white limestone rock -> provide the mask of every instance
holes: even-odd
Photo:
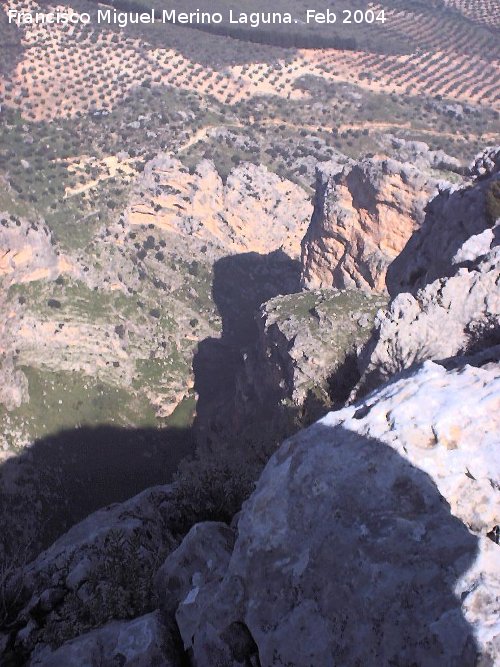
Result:
[[[185,649],[191,647],[188,638],[198,633],[199,629],[192,621],[197,615],[193,610],[206,608],[226,571],[234,545],[235,535],[233,530],[223,523],[206,522],[194,525],[178,548],[169,555],[155,577],[156,587],[161,608],[170,619],[175,615],[177,625],[185,642]]]
[[[290,257],[298,258],[300,254],[300,243],[312,213],[309,196],[304,189],[289,180],[283,179],[263,166],[244,162],[233,169],[224,181],[211,161],[205,159],[200,162],[192,174],[179,160],[160,154],[145,165],[144,174],[137,185],[126,212],[127,222],[131,225],[152,224],[161,229],[219,246],[227,253],[256,252],[265,253],[282,248]]]
[[[392,263],[387,272],[387,287],[392,297],[401,292],[415,292],[440,277],[452,276],[461,268],[481,259],[486,250],[498,244],[500,230],[487,205],[488,198],[492,196],[493,187],[497,188],[500,177],[500,147],[482,153],[476,160],[477,166],[471,167],[468,173],[473,180],[467,180],[459,185],[452,186],[446,185],[440,187],[439,192],[428,204],[425,211],[425,218],[419,228],[415,230],[400,254]]]
[[[4,405],[7,410],[13,410],[29,400],[28,381],[24,373],[20,370],[16,369],[13,358],[13,354],[2,354],[0,349],[0,376],[3,380],[0,384],[0,405]],[[0,443],[2,443],[2,437],[0,434]]]
[[[363,402],[332,413],[307,430],[287,440],[269,462],[240,517],[236,545],[225,575],[213,598],[195,609],[188,628],[199,627],[193,636],[182,637],[193,648],[193,664],[199,667],[218,663],[231,666],[285,664],[291,667],[350,665],[373,667],[389,664],[409,664],[428,667],[492,665],[500,660],[498,606],[500,599],[499,547],[486,534],[499,522],[500,454],[498,443],[500,428],[500,372],[497,364],[450,371],[429,361],[411,374],[370,394]]]
[[[374,388],[394,375],[426,359],[443,360],[461,354],[473,353],[500,343],[499,337],[500,323],[500,294],[499,283],[500,247],[495,247],[485,255],[475,271],[462,268],[452,277],[438,279],[417,292],[415,296],[410,293],[397,294],[386,310],[379,311],[375,320],[375,332],[357,361],[362,378],[353,395],[358,395]],[[473,236],[463,249],[472,248]]]
[[[480,177],[478,178],[486,177],[499,171],[500,169],[500,146],[491,146],[486,148],[477,155],[467,169],[467,174],[472,177]]]
[[[410,163],[413,166],[423,171],[432,169],[460,173],[463,171],[459,160],[447,154],[442,150],[433,150],[424,142],[420,141],[408,140],[389,134],[383,134],[378,140],[381,147],[390,152],[391,156],[398,161]]]
[[[245,356],[244,363],[239,379],[234,412],[238,414],[248,407],[257,412],[273,404],[284,403],[305,410],[308,414],[312,412],[310,423],[324,414],[326,407],[344,402],[354,384],[358,381],[356,357],[357,348],[365,344],[370,336],[376,312],[388,302],[384,296],[357,290],[322,289],[275,297],[262,305],[257,319],[258,337],[256,344]]]
[[[4,212],[0,212],[0,279],[2,287],[6,289],[11,285],[45,279],[54,280],[61,274],[68,273],[79,276],[79,270],[69,257],[63,255],[57,247],[47,226],[43,220],[31,221],[14,217]]]

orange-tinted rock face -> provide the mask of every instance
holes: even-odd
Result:
[[[0,279],[4,288],[17,283],[26,283],[46,279],[54,279],[63,273],[75,273],[76,270],[71,261],[57,251],[52,241],[51,234],[45,223],[12,218],[6,213],[0,213]]]
[[[266,167],[245,163],[232,170],[224,183],[213,164],[207,160],[202,161],[192,174],[177,160],[160,155],[146,166],[144,178],[139,184],[127,213],[128,222],[133,225],[150,224],[183,235],[190,235],[216,244],[232,253],[239,252],[250,252],[269,253],[281,247],[289,256],[294,258],[300,256],[300,243],[312,213],[312,208],[307,194],[302,188],[268,171]]]
[[[302,245],[303,282],[306,287],[315,288],[319,287],[358,288],[379,292],[385,292],[385,278],[387,267],[403,248],[411,234],[423,222],[425,205],[436,192],[438,181],[428,175],[408,165],[391,160],[368,159],[356,165],[318,171],[315,208],[312,220]]]
[[[460,267],[468,267],[497,243],[498,229],[493,227],[498,218],[497,202],[500,189],[500,146],[486,148],[482,153],[478,154],[466,173],[467,179],[460,185],[441,189],[438,195],[429,204],[426,210],[425,222],[410,239],[387,273],[387,287],[392,297],[403,291],[414,293],[441,276],[450,276],[456,273]]]

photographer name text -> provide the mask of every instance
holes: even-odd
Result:
[[[371,24],[384,23],[386,19],[383,10],[364,10],[332,9],[323,10],[307,9],[302,17],[295,16],[288,12],[247,12],[228,10],[227,13],[200,11],[185,12],[172,9],[159,11],[154,9],[146,12],[127,12],[110,9],[100,9],[93,13],[66,12],[62,11],[44,12],[27,12],[8,9],[8,23],[14,23],[18,25],[86,25],[94,23],[112,25],[125,28],[129,25],[140,24],[144,25],[158,23],[183,25],[197,27],[205,25],[236,25],[257,28],[264,25],[291,25],[295,24],[312,25],[357,24],[366,23]]]

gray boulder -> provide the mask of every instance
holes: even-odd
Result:
[[[114,505],[94,513],[72,528],[32,562],[18,572],[23,584],[20,598],[24,602],[15,622],[11,644],[19,655],[30,655],[37,644],[48,644],[55,647],[113,619],[128,619],[154,610],[153,576],[168,553],[177,546],[178,542],[169,530],[168,521],[174,491],[172,486],[153,487],[123,503]]]
[[[379,311],[376,317],[374,334],[358,359],[361,379],[354,393],[355,397],[374,388],[394,375],[426,359],[442,360],[459,355],[471,354],[500,343],[500,292],[498,285],[500,262],[500,247],[488,251],[475,270],[461,269],[452,277],[438,279],[417,292],[415,296],[409,293],[401,293],[392,301],[387,310]],[[462,248],[463,254],[481,246],[480,253],[487,249],[474,236]]]
[[[105,666],[136,667],[176,667],[179,662],[168,657],[163,646],[164,630],[160,614],[155,612],[127,621],[114,621],[101,628],[82,635],[75,639],[64,644],[53,652],[48,646],[36,651],[29,663],[29,667],[101,667]]]
[[[196,620],[199,616],[198,610],[206,608],[218,587],[226,572],[234,545],[235,537],[234,531],[225,524],[214,522],[205,522],[194,526],[176,550],[170,554],[158,572],[155,579],[160,606],[168,618],[175,614],[177,625],[184,640],[184,649],[191,649],[191,638],[201,632]]]
[[[498,446],[500,383],[498,365],[449,371],[428,361],[419,370],[371,395],[363,402],[332,413],[307,430],[287,440],[269,462],[239,519],[236,545],[221,584],[199,605],[194,605],[182,639],[191,646],[196,667],[285,664],[289,667],[410,664],[420,667],[492,665],[500,658],[500,644],[494,619],[500,585],[498,546],[487,535],[498,521],[500,466]]]

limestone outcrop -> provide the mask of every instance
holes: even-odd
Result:
[[[0,388],[0,407],[4,407],[9,411],[16,409],[29,400],[28,381],[23,371],[16,367],[19,341],[16,331],[22,318],[18,304],[8,297],[9,289],[18,286],[25,287],[31,283],[46,280],[54,280],[63,275],[79,276],[79,269],[69,256],[64,255],[55,242],[49,229],[43,220],[30,221],[19,217],[0,212],[0,376],[2,380]],[[0,436],[0,450],[4,444],[3,436]]]
[[[371,390],[394,375],[425,359],[444,361],[457,355],[470,356],[500,343],[500,291],[499,287],[500,255],[500,221],[492,218],[487,211],[488,196],[494,199],[500,179],[500,150],[490,150],[479,156],[468,172],[474,176],[474,180],[457,188],[446,188],[429,204],[423,226],[416,231],[401,254],[388,269],[387,281],[390,292],[395,295],[387,310],[378,312],[375,322],[374,333],[358,359],[361,380],[354,395]]]
[[[244,290],[238,286],[239,301],[233,311],[237,316],[232,329],[233,318],[224,318],[224,334],[221,341],[208,344],[204,362],[202,346],[196,360],[199,396],[196,423],[198,445],[202,442],[215,449],[210,456],[223,450],[232,457],[227,444],[237,440],[240,444],[240,451],[254,449],[256,443],[268,442],[271,448],[276,447],[291,432],[303,425],[309,425],[334,406],[342,406],[360,377],[357,364],[358,352],[370,338],[376,312],[387,304],[385,296],[354,290],[321,289],[294,293],[286,289],[274,291],[278,296],[265,301],[259,309],[259,300],[252,299],[253,308],[249,310],[246,323],[235,344],[236,354],[231,355],[231,331],[240,331],[244,323],[245,299],[240,298]],[[265,276],[263,265],[251,287],[265,278],[265,287],[272,283],[272,274]],[[215,382],[217,364],[224,364],[225,374],[223,383]],[[287,267],[284,263],[281,274],[284,278]]]
[[[426,667],[492,665],[499,659],[497,608],[500,592],[497,544],[487,535],[500,520],[498,498],[500,464],[497,437],[500,426],[500,380],[497,364],[448,371],[433,362],[427,362],[410,374],[368,396],[364,401],[328,415],[318,423],[286,441],[269,462],[238,520],[236,544],[223,579],[214,591],[193,581],[185,601],[201,598],[201,604],[183,605],[182,637],[196,667],[217,664],[238,667],[244,660],[247,665],[377,665],[409,662]]]
[[[211,444],[231,471],[247,464],[247,439],[258,455],[273,453],[250,496],[230,525],[213,521],[186,525],[177,516],[199,501],[197,483],[153,487],[130,500],[90,515],[32,561],[9,574],[7,592],[13,601],[7,633],[0,634],[0,654],[8,660],[17,654],[34,667],[52,667],[87,660],[91,667],[114,661],[132,667],[190,665],[197,667],[352,665],[414,664],[423,667],[488,666],[500,661],[500,627],[496,621],[500,594],[500,572],[498,567],[500,386],[498,329],[500,314],[498,223],[465,225],[445,208],[420,238],[428,279],[421,275],[382,311],[387,298],[366,280],[362,290],[322,288],[294,294],[297,265],[281,250],[264,257],[251,253],[216,261],[213,293],[222,318],[222,338],[205,343],[218,351],[197,387],[218,420]],[[276,407],[305,405],[311,393],[324,391],[335,407],[344,403],[348,370],[362,374],[351,403],[287,439],[277,450],[272,442],[252,442],[255,421],[271,427],[281,415]],[[456,190],[465,202],[487,194],[497,174],[491,151],[477,163],[470,185]],[[216,459],[195,470],[216,487],[215,500],[229,503],[240,475],[228,478]],[[238,449],[225,440],[223,426],[236,424],[245,413]],[[379,172],[395,186],[404,172],[387,163]],[[434,235],[444,257],[439,264],[426,251]],[[219,395],[212,369],[226,363]],[[422,173],[413,172],[405,177],[414,191]],[[117,246],[131,232],[116,225]],[[457,241],[448,253],[445,227]],[[194,242],[215,248],[218,242],[197,237]],[[342,173],[331,167],[326,186]],[[356,196],[378,199],[369,188]],[[353,353],[365,343],[355,369]],[[236,285],[244,275],[249,279],[242,292]],[[454,189],[441,187],[437,200]],[[252,316],[264,300],[257,323]],[[211,502],[210,487],[200,493]],[[121,341],[125,328],[113,329]],[[161,231],[175,240],[176,231]],[[152,228],[137,226],[145,236]]]
[[[0,216],[0,367],[4,381],[0,393],[0,451],[3,457],[63,428],[79,427],[79,423],[166,426],[178,407],[184,425],[190,425],[194,417],[195,392],[192,362],[198,343],[220,334],[222,293],[232,290],[231,277],[213,278],[222,259],[251,251],[266,255],[271,251],[296,257],[295,285],[301,241],[313,210],[304,189],[261,166],[245,163],[235,167],[224,182],[211,162],[203,160],[191,174],[178,160],[162,154],[145,165],[144,173],[139,175],[123,212],[94,227],[82,219],[81,234],[87,237],[83,248],[66,244],[63,251],[43,221],[27,221],[11,216]],[[248,286],[266,278],[245,274],[237,292],[240,303]],[[254,308],[281,291],[266,287]],[[216,281],[217,293],[211,287]]]
[[[385,278],[387,267],[402,250],[412,233],[423,223],[425,215],[424,211],[428,200],[436,194],[439,181],[428,173],[394,160],[366,159],[356,164],[344,167],[322,167],[318,169],[314,210],[311,222],[302,243],[302,283],[309,288],[327,287],[346,288],[358,288],[381,293],[385,291]]]
[[[99,511],[73,527],[32,562],[20,568],[17,575],[8,580],[8,594],[17,598],[22,604],[14,624],[15,630],[9,638],[10,649],[20,656],[30,655],[36,647],[35,655],[43,649],[43,655],[51,655],[47,645],[56,648],[68,641],[114,619],[131,619],[152,610],[152,587],[154,573],[168,553],[179,544],[168,528],[169,509],[173,492],[170,486],[150,488],[128,501]],[[91,635],[51,656],[33,665],[60,665],[63,657],[74,655],[97,643],[99,636]],[[100,630],[104,644],[121,641],[118,636],[126,625]],[[153,621],[151,617],[146,625],[150,626]]]
[[[477,155],[471,163],[466,171],[467,175],[472,178],[480,179],[492,175],[500,170],[500,146],[491,146],[486,148]]]
[[[284,402],[296,408],[304,408],[314,415],[314,403],[322,404],[324,410],[334,404],[341,404],[359,378],[357,374],[356,359],[357,351],[369,338],[377,310],[387,305],[385,297],[355,290],[318,289],[274,298],[264,304],[257,319],[258,329],[258,338],[254,348],[245,353],[244,366],[239,378],[236,411],[250,405],[257,411],[270,403]]]
[[[417,292],[415,296],[410,293],[400,293],[390,304],[387,310],[379,311],[375,320],[375,332],[358,359],[361,378],[357,391],[358,395],[374,388],[394,375],[425,359],[444,360],[454,356],[475,353],[500,343],[500,294],[499,283],[500,247],[495,247],[486,254],[474,270],[462,268],[452,277],[438,279]],[[470,240],[467,245],[471,248],[472,244]]]
[[[499,228],[494,226],[500,214],[500,147],[489,149],[478,155],[467,171],[468,179],[456,186],[441,186],[437,195],[428,204],[422,224],[409,239],[401,254],[396,258],[387,271],[387,287],[392,296],[402,292],[415,292],[439,277],[454,275],[461,267],[470,267],[472,261],[479,258],[491,247],[499,243]]]
[[[450,172],[459,174],[463,173],[463,168],[459,160],[449,155],[442,150],[433,150],[424,142],[404,139],[391,134],[386,134],[381,136],[378,142],[384,150],[395,159],[401,162],[408,163],[421,170],[428,170],[433,169],[437,171]]]
[[[164,155],[159,155],[147,164],[127,210],[127,221],[132,225],[148,224],[180,234],[197,238],[219,245],[231,253],[251,251],[265,253],[281,248],[292,258],[300,257],[300,243],[312,213],[312,208],[307,193],[293,182],[282,179],[262,165],[243,163],[232,170],[224,182],[211,161],[202,160],[192,173],[178,160]]]
[[[74,263],[58,249],[47,226],[42,220],[30,221],[0,212],[0,278],[2,285],[5,289],[14,284],[31,282],[46,279],[52,280],[64,273],[78,274],[78,270]]]

